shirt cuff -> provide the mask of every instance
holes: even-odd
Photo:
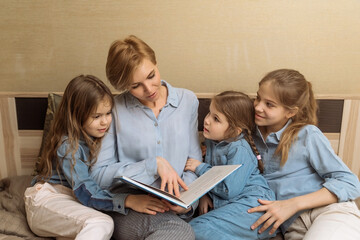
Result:
[[[126,197],[130,194],[115,194],[113,198],[113,210],[122,214],[127,215],[128,211],[129,210],[125,208],[125,201]]]
[[[210,166],[209,164],[205,163],[201,163],[195,170],[196,175],[199,176],[203,175],[208,169]]]

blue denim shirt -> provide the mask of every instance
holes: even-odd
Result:
[[[75,166],[72,156],[72,152],[66,153],[70,146],[69,145],[65,136],[62,144],[57,151],[58,159],[63,159],[59,169],[59,174],[56,168],[55,160],[53,166],[52,175],[48,182],[55,184],[60,184],[73,189],[73,191],[77,199],[84,205],[98,210],[107,211],[114,211],[126,214],[128,210],[125,209],[124,202],[126,194],[113,194],[101,188],[89,174],[89,166],[84,162],[88,162],[89,149],[84,141],[79,141],[79,146],[74,156],[76,161]],[[74,166],[72,170],[72,165]]]
[[[269,134],[266,140],[264,140],[258,128],[254,138],[255,143],[262,156],[265,170],[263,175],[268,181],[270,186],[274,191],[278,200],[288,199],[317,191],[324,187],[337,196],[339,202],[342,202],[354,199],[360,196],[360,184],[357,176],[353,174],[340,158],[334,152],[328,140],[320,130],[315,125],[307,125],[300,130],[295,141],[291,146],[289,151],[288,158],[284,166],[280,168],[280,157],[274,154],[283,132],[291,122],[291,119],[282,129],[277,132]],[[281,225],[284,232],[298,216],[300,213],[297,214]]]
[[[128,92],[122,94],[115,97],[115,105],[113,109],[113,120],[109,130],[109,134],[104,137],[97,162],[92,169],[92,175],[103,188],[110,188],[114,178],[124,175],[132,178],[136,180],[156,187],[160,187],[160,179],[157,173],[157,168],[156,157],[160,156],[166,159],[171,165],[187,185],[197,178],[196,174],[190,171],[184,172],[185,164],[188,158],[193,158],[201,160],[201,153],[198,135],[198,100],[195,94],[189,90],[178,88],[174,88],[168,83],[162,80],[162,84],[166,86],[168,91],[167,101],[156,119],[152,110],[140,103],[138,99]]]
[[[221,207],[240,198],[254,196],[252,197],[261,198],[269,200],[275,200],[275,196],[264,177],[259,172],[257,159],[247,141],[243,137],[242,133],[237,141],[229,142],[224,141],[218,142],[206,139],[205,143],[207,148],[204,163],[200,164],[196,169],[196,174],[200,176],[210,169],[212,166],[223,165],[233,165],[242,164],[242,166],[226,178],[212,189],[209,194],[213,201],[214,209]]]

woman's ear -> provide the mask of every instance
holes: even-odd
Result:
[[[286,118],[290,119],[291,118],[297,114],[299,109],[298,107],[294,107],[293,109],[288,110],[288,112],[286,114]]]

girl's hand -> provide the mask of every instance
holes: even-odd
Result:
[[[259,203],[263,205],[255,207],[248,210],[249,213],[258,212],[265,212],[251,227],[252,230],[256,229],[260,225],[263,223],[265,224],[259,229],[259,233],[263,232],[267,229],[273,224],[274,224],[272,228],[268,234],[273,234],[278,229],[280,225],[292,216],[297,212],[297,208],[291,199],[286,200],[272,201],[258,199]]]
[[[157,211],[162,213],[169,210],[169,207],[160,200],[149,195],[128,195],[125,200],[125,207],[130,208],[135,211],[137,212],[144,213],[152,215],[156,215]]]
[[[199,203],[198,210],[199,208],[199,215],[201,215],[205,214],[209,211],[209,207],[211,209],[213,208],[213,204],[212,200],[208,195],[204,195],[204,196],[200,198]]]
[[[206,146],[204,144],[201,144],[200,148],[201,147],[202,154],[203,158],[206,154]]]
[[[186,209],[182,207],[175,205],[173,205],[169,202],[165,200],[163,200],[163,201],[169,209],[177,214],[184,214],[190,211],[192,209],[191,205],[190,207]]]
[[[188,159],[185,165],[185,169],[183,170],[188,171],[188,170],[194,172],[195,172],[196,168],[197,167],[202,163],[198,160],[192,158],[188,158]]]
[[[175,170],[173,168],[168,162],[168,161],[161,157],[156,157],[157,163],[157,170],[159,175],[161,179],[161,185],[160,189],[164,191],[166,186],[167,188],[169,193],[174,195],[178,197],[180,196],[179,185],[185,190],[189,189],[188,188],[187,186],[179,176]]]

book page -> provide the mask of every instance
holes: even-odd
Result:
[[[214,166],[208,171],[193,182],[188,186],[188,190],[181,193],[180,199],[188,205],[190,205],[209,191],[230,174],[242,165],[222,165],[220,166]]]
[[[213,166],[212,168],[189,185],[189,190],[181,192],[180,198],[177,197],[159,189],[149,185],[147,185],[132,179],[125,176],[122,176],[119,178],[122,182],[130,184],[138,188],[162,198],[163,198],[174,204],[176,204],[182,207],[187,208],[194,202],[201,197],[229,175],[234,171],[242,165],[223,165],[221,166]]]

